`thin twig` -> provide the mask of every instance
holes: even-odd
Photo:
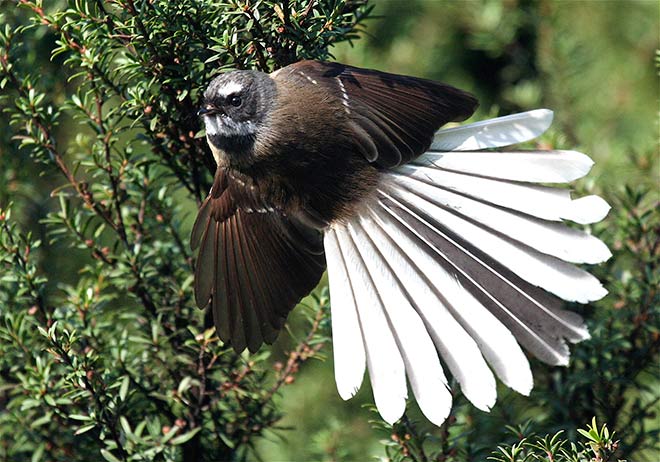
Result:
[[[284,383],[289,375],[297,368],[299,364],[303,362],[322,348],[323,343],[319,343],[310,348],[310,344],[317,332],[321,321],[324,316],[323,310],[319,309],[316,314],[313,323],[305,339],[299,343],[295,350],[290,354],[285,367],[281,371],[275,383],[264,397],[264,402],[268,402]]]

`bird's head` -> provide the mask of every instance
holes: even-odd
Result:
[[[223,74],[213,80],[205,92],[203,105],[198,114],[203,116],[207,138],[216,159],[220,163],[222,156],[229,156],[224,160],[229,162],[241,160],[233,158],[244,156],[251,151],[259,130],[263,127],[275,97],[275,85],[268,75],[255,71],[239,70]]]

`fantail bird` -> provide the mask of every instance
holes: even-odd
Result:
[[[377,407],[385,421],[394,422],[404,413],[407,393],[406,376],[423,413],[439,426],[450,412],[451,398],[439,356],[456,378],[465,396],[477,407],[487,411],[496,401],[494,372],[507,386],[527,395],[533,386],[531,371],[521,346],[548,364],[568,364],[568,345],[589,337],[580,316],[561,308],[561,299],[583,303],[599,299],[607,293],[596,278],[570,263],[599,263],[612,255],[598,238],[560,223],[564,219],[584,224],[600,221],[610,207],[595,195],[572,201],[569,191],[531,183],[565,183],[585,175],[593,163],[586,155],[571,151],[473,152],[487,148],[497,148],[533,139],[550,126],[552,111],[539,110],[441,130],[449,121],[463,121],[473,114],[478,104],[472,95],[439,82],[325,62],[302,61],[269,74],[253,71],[230,71],[213,80],[204,94],[203,115],[207,139],[217,164],[213,187],[201,207],[192,232],[192,246],[199,249],[195,278],[195,295],[199,308],[210,306],[219,337],[238,352],[274,342],[291,309],[316,286],[328,263],[335,369],[338,392],[345,400],[357,393],[367,366]]]

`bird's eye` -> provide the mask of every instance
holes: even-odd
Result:
[[[242,103],[240,96],[234,95],[229,98],[229,102],[232,106],[237,107],[239,107]]]

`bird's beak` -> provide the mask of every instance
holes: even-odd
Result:
[[[216,107],[212,105],[207,105],[202,107],[197,111],[197,115],[200,116],[207,115],[211,115],[224,112],[221,109]]]

